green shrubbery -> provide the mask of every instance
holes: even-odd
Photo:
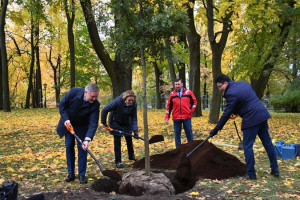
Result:
[[[283,95],[279,96],[273,96],[275,97],[271,98],[271,102],[270,102],[274,109],[277,110],[285,109],[286,112],[300,112],[300,89],[299,84],[300,86],[300,80],[294,80],[291,85]]]

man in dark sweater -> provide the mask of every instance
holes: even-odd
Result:
[[[243,143],[244,152],[247,169],[247,174],[244,176],[248,179],[256,179],[256,172],[254,166],[255,163],[253,149],[253,145],[255,141],[256,136],[258,135],[268,155],[269,161],[270,159],[271,174],[277,177],[279,176],[279,171],[275,152],[273,144],[269,134],[268,119],[272,117],[270,115],[265,107],[256,95],[251,86],[251,85],[246,82],[240,81],[236,82],[231,80],[228,76],[222,74],[217,77],[215,81],[219,90],[225,93],[223,97],[226,99],[226,104],[224,112],[217,124],[215,128],[211,131],[210,135],[213,136],[217,134],[223,127],[232,114],[239,115],[242,119]]]

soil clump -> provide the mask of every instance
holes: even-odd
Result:
[[[188,158],[191,161],[185,161],[186,163],[191,162],[191,167],[190,177],[191,177],[197,180],[200,178],[215,179],[223,179],[245,175],[246,171],[246,165],[234,156],[218,148],[210,142],[206,142],[201,147],[191,154]],[[183,144],[177,148],[173,150],[160,154],[150,156],[151,168],[155,169],[176,170],[179,166],[181,158],[183,154],[187,154],[195,148],[199,144],[204,140],[195,140],[185,144]],[[145,166],[145,158],[144,158],[133,164],[133,167],[143,169]],[[177,179],[180,178],[180,173],[177,172]],[[188,163],[185,167],[189,168]],[[182,177],[187,177],[186,175]]]

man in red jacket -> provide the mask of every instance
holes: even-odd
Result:
[[[181,136],[182,124],[185,131],[185,132],[188,142],[193,140],[193,137],[191,121],[191,115],[194,111],[197,105],[197,101],[192,91],[188,90],[183,87],[183,84],[181,79],[176,79],[175,82],[175,90],[169,95],[165,118],[166,123],[169,123],[169,119],[171,114],[171,112],[173,112],[172,116],[173,116],[174,127],[175,137],[175,143],[176,147],[180,146],[181,144]]]

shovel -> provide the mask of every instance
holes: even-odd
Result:
[[[191,151],[187,154],[183,153],[180,160],[176,171],[177,171],[177,174],[181,174],[179,173],[183,170],[187,170],[187,169],[191,170],[191,161],[189,157],[189,156],[204,144],[211,136],[210,134],[207,138],[198,145]]]
[[[100,164],[98,160],[96,158],[91,152],[88,148],[87,151],[93,159],[94,159],[98,166],[101,172],[104,176],[107,176],[116,180],[119,181],[122,179],[121,175],[117,172],[113,170],[103,170],[103,169]],[[77,140],[78,140],[80,144],[83,144],[82,140],[75,134],[74,129],[71,124],[66,123],[66,127],[69,132],[73,135],[74,135]]]
[[[205,143],[211,136],[210,134],[205,140],[198,145],[190,152],[185,156],[188,157],[195,151]]]
[[[235,120],[236,116],[232,116],[231,118],[233,121],[237,134],[240,141],[240,143],[238,145],[238,150],[243,150],[243,144],[240,136],[238,130]]]
[[[113,131],[115,131],[125,135],[128,136],[134,137],[136,139],[140,139],[144,141],[144,139],[140,137],[132,135],[132,134],[125,133],[124,131],[116,130],[117,129],[112,129],[112,128],[108,126],[104,126],[105,129],[112,132]],[[151,144],[159,142],[164,141],[164,139],[163,135],[155,135],[151,137],[149,141],[149,144]]]

